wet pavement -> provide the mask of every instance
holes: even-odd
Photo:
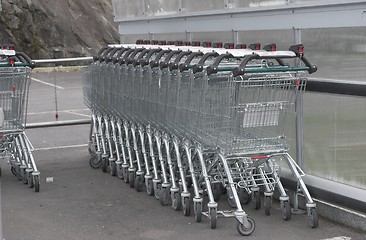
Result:
[[[52,239],[62,240],[133,239],[254,239],[258,240],[275,239],[317,239],[321,240],[328,239],[340,240],[345,239],[359,240],[366,239],[366,234],[337,224],[321,217],[318,229],[312,229],[308,226],[305,215],[293,215],[290,221],[282,221],[278,202],[273,202],[272,215],[266,216],[263,209],[256,210],[250,205],[244,205],[244,210],[256,221],[256,229],[252,235],[243,238],[236,230],[236,220],[232,218],[219,218],[216,230],[210,229],[208,219],[204,217],[201,223],[196,223],[192,212],[191,216],[185,217],[181,211],[176,211],[168,206],[164,207],[153,197],[147,195],[145,191],[137,192],[122,180],[98,169],[92,169],[88,162],[90,157],[87,147],[89,124],[69,126],[28,129],[27,134],[35,149],[34,154],[41,176],[41,189],[38,194],[20,182],[11,174],[9,165],[3,160],[0,164],[2,171],[1,183],[2,203],[3,235],[6,240],[33,239],[47,240]],[[60,121],[80,119],[89,119],[90,112],[82,102],[82,75],[79,71],[67,73],[37,73],[32,76],[38,80],[32,82],[29,101],[29,123],[36,123],[53,121],[57,106]],[[230,209],[224,194],[219,202],[219,209]],[[55,78],[58,89],[56,87],[57,105],[55,101]]]

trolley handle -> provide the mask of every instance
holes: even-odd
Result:
[[[313,64],[311,64],[307,58],[303,56],[302,55],[301,59],[305,65],[306,66],[309,68],[308,73],[311,74],[317,71],[317,66]]]
[[[31,69],[34,69],[36,66],[35,62],[30,59],[29,56],[28,57],[25,53],[21,52],[16,52],[16,55],[15,56],[19,58],[20,58],[21,62],[28,64]]]
[[[98,61],[102,54],[109,48],[111,47],[106,46],[102,48],[98,51],[98,52],[96,56],[93,57],[93,61]]]
[[[143,57],[151,50],[149,49],[144,49],[137,58],[138,59],[134,59],[132,65],[133,63],[133,67],[134,66],[140,65],[140,62]]]
[[[153,55],[154,54],[161,51],[163,49],[159,48],[156,48],[158,49],[150,49],[150,51],[146,56],[145,58],[140,60],[140,65],[143,67],[149,64],[149,60]]]
[[[299,59],[301,59],[304,64],[309,68],[308,73],[311,74],[317,71],[317,66],[310,63],[308,59],[304,56],[304,51],[303,53],[304,48],[303,44],[298,44],[290,46],[289,51],[290,51],[294,52]]]
[[[272,43],[272,44],[265,45],[263,48],[263,50],[270,52],[273,52],[277,50],[277,48],[276,44]],[[285,66],[285,64],[283,60],[279,58],[274,59],[277,61],[279,65],[284,66]]]
[[[133,64],[135,59],[136,55],[144,50],[146,48],[136,48],[138,49],[134,49],[134,50],[126,59],[126,63],[129,64]]]
[[[255,50],[260,50],[261,46],[261,44],[259,43],[251,43],[253,44],[249,44],[248,49]]]
[[[254,59],[258,59],[259,57],[259,55],[254,53],[253,54],[245,56],[241,63],[240,63],[239,67],[234,68],[233,72],[233,76],[236,77],[240,75],[244,75],[245,71],[245,68],[248,62]]]
[[[260,56],[257,54],[253,53],[253,54],[245,56],[240,65],[233,70],[233,76],[235,77],[240,75],[244,75],[245,72],[245,68],[249,61],[256,59],[273,59],[277,60],[281,58],[279,57],[273,57],[275,56],[268,57]],[[303,45],[301,44],[297,44],[299,45],[295,45],[291,46],[289,50],[294,52],[295,53],[297,58],[298,58],[304,63],[307,68],[308,73],[311,74],[317,71],[317,67],[316,65],[312,65],[303,55]],[[284,58],[290,58],[288,57],[281,57]]]
[[[120,59],[123,53],[127,51],[128,50],[130,49],[128,48],[121,48],[116,55],[117,56],[113,56],[112,58],[112,62],[113,64],[117,63]]]
[[[125,64],[128,57],[135,49],[128,49],[124,55],[119,59],[118,63],[122,65],[123,64]]]
[[[184,56],[187,56],[191,54],[193,52],[189,50],[190,51],[184,51],[182,52],[175,58],[174,62],[170,62],[169,65],[170,70],[174,70],[178,69],[178,65],[181,60]]]
[[[159,52],[160,53],[156,56],[155,60],[150,61],[150,64],[151,68],[157,67],[159,66],[159,62],[163,55],[171,52],[172,50],[170,49],[166,49],[168,50],[163,50]]]
[[[105,62],[108,63],[112,61],[112,57],[114,56],[116,52],[120,50],[122,48],[115,48],[111,51],[110,51],[104,59]]]
[[[182,72],[189,69],[189,65],[193,59],[197,57],[205,55],[202,53],[204,52],[192,52],[188,57],[185,62],[180,64],[179,66],[179,70]]]
[[[193,66],[193,73],[201,72],[203,71],[203,67],[206,60],[210,57],[217,57],[219,54],[216,52],[211,52],[204,54],[200,60],[197,64]]]
[[[159,65],[161,69],[167,68],[169,64],[170,59],[174,56],[174,55],[179,54],[183,51],[181,50],[176,50],[172,51],[168,54],[164,60],[165,61],[160,61]]]
[[[106,48],[104,52],[103,50],[103,53],[98,57],[97,61],[101,62],[105,61],[106,56],[114,49],[116,48],[112,47],[108,47],[107,50]]]
[[[228,59],[233,58],[233,55],[229,53],[225,54],[222,54],[216,58],[213,64],[209,66],[208,66],[206,70],[208,75],[210,75],[214,73],[217,73],[218,71],[218,67],[221,61],[225,59]]]

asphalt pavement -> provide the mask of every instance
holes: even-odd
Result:
[[[232,218],[219,218],[216,230],[210,229],[208,219],[204,218],[201,223],[196,223],[193,215],[185,217],[181,211],[175,211],[170,206],[162,207],[159,201],[143,192],[137,192],[119,178],[90,167],[88,162],[90,157],[87,147],[89,124],[29,129],[26,132],[34,147],[34,156],[41,174],[41,185],[40,192],[36,193],[18,180],[11,174],[9,165],[4,160],[0,164],[2,171],[1,181],[3,234],[5,240],[46,240],[55,239],[60,240],[147,239],[235,239],[264,240],[268,239],[279,240],[307,239],[322,240],[359,240],[366,239],[366,234],[337,224],[328,219],[320,218],[319,228],[312,229],[308,226],[305,215],[293,215],[290,221],[282,221],[278,202],[273,202],[272,215],[266,216],[263,209],[255,210],[250,205],[245,205],[244,210],[256,221],[256,229],[252,235],[243,238],[236,230],[236,220]],[[30,91],[28,123],[40,123],[54,121],[56,111],[60,121],[90,119],[90,112],[83,103],[82,92],[82,75],[80,71],[58,73],[34,73]],[[219,210],[230,209],[223,194],[219,203]]]

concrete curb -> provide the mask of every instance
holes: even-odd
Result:
[[[339,224],[352,228],[357,230],[366,231],[366,214],[359,212],[340,206],[331,203],[316,199],[313,200],[317,203],[317,207],[316,207],[318,215],[328,219]],[[299,206],[300,209],[306,209],[305,205],[306,203],[305,197],[301,194],[298,194]],[[294,196],[294,192],[289,192],[289,196]]]

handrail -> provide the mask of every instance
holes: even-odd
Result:
[[[315,92],[326,93],[346,95],[366,97],[366,82],[357,81],[343,80],[331,79],[313,78],[309,78],[307,82],[306,91],[309,92]]]

